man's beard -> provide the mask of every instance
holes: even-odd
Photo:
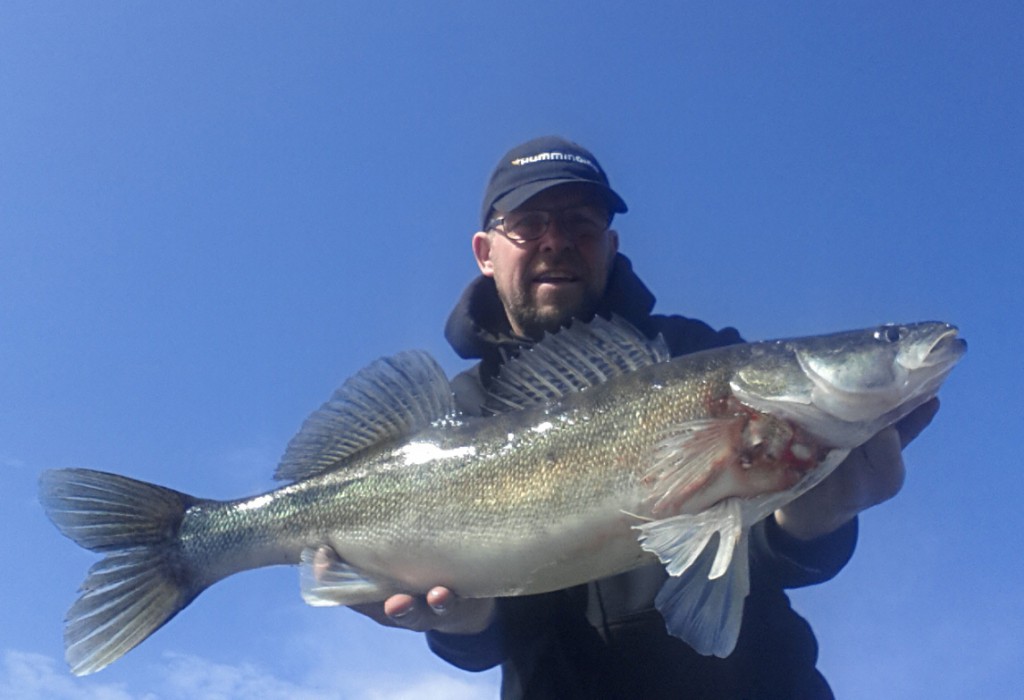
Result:
[[[554,332],[566,325],[571,319],[576,318],[587,320],[592,317],[598,307],[600,296],[591,289],[584,287],[582,297],[569,306],[546,305],[542,307],[528,294],[517,294],[511,299],[499,291],[499,296],[511,321],[520,328],[527,337],[540,340],[544,333]]]

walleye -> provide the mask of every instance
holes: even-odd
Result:
[[[622,319],[594,319],[549,336],[504,365],[487,402],[495,416],[472,418],[457,415],[446,375],[429,353],[414,350],[376,361],[349,379],[303,426],[289,444],[275,475],[289,484],[261,495],[223,502],[197,498],[126,477],[83,469],[51,470],[41,476],[40,499],[53,523],[80,546],[106,555],[90,571],[65,621],[66,659],[75,675],[97,672],[140,643],[215,582],[239,571],[276,564],[299,564],[302,595],[312,605],[349,605],[385,599],[396,592],[422,593],[439,584],[464,597],[516,596],[560,589],[661,560],[670,575],[655,602],[670,631],[703,653],[727,657],[736,643],[744,599],[749,589],[747,533],[752,525],[824,479],[850,451],[933,396],[967,347],[952,325],[930,322],[768,342],[740,344],[670,359],[663,340],[650,341]],[[338,553],[326,569],[313,557],[324,545]]]

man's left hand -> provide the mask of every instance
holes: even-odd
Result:
[[[775,512],[776,521],[783,530],[798,539],[809,540],[831,533],[854,518],[860,512],[896,496],[903,484],[906,472],[900,451],[908,444],[931,422],[939,407],[939,399],[933,398],[913,411],[896,424],[884,429],[858,448],[854,449],[829,477],[797,499]]]

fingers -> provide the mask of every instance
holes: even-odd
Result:
[[[349,606],[354,610],[371,618],[383,625],[418,631],[438,629],[446,624],[444,619],[451,611],[452,602],[455,597],[447,588],[438,587],[431,590],[427,596],[417,597],[406,594],[397,594],[390,597],[382,603],[378,602]]]
[[[897,429],[890,427],[881,431],[865,443],[852,451],[833,473],[812,489],[776,512],[775,519],[782,529],[797,538],[807,540],[816,538],[834,531],[863,511],[895,496],[902,487],[906,475],[901,453],[901,439]]]
[[[929,425],[939,409],[939,400],[936,396],[932,399],[918,407],[895,425],[900,437],[901,446],[905,447],[912,441]]]
[[[423,597],[403,593],[392,595],[383,602],[350,605],[349,607],[383,625],[418,631],[436,630],[453,633],[472,634],[483,631],[491,621],[495,608],[494,599],[461,599],[446,587],[436,586],[428,591]],[[312,563],[314,575],[319,582],[329,575],[331,568],[340,562],[339,556],[332,548],[325,545],[316,550]]]
[[[812,539],[833,531],[863,511],[888,500],[897,495],[904,485],[906,470],[901,450],[928,426],[938,411],[939,403],[938,398],[933,398],[914,410],[895,425],[884,429],[850,453],[834,472],[814,488],[775,512],[775,521],[788,533],[800,539]]]
[[[372,602],[374,603],[356,604],[348,606],[350,609],[355,611],[372,619],[376,622],[382,625],[392,627],[400,627],[394,619],[385,614],[383,606],[380,602]]]
[[[902,436],[895,428],[886,428],[858,449],[863,461],[859,477],[862,503],[860,511],[893,498],[902,488],[906,475],[905,466],[901,454]]]
[[[397,626],[418,631],[424,631],[437,628],[442,622],[440,618],[449,614],[452,596],[448,589],[441,587],[436,587],[422,597],[416,597],[406,594],[399,594],[392,596],[385,601],[383,606],[384,612],[393,622]]]
[[[428,605],[435,614],[439,615],[443,615],[447,613],[451,604],[455,601],[455,597],[448,588],[440,587],[436,587],[428,592],[425,598]]]
[[[445,587],[435,587],[422,597],[416,597],[405,594],[397,594],[387,599],[384,603],[383,610],[392,625],[416,631],[436,630],[446,632],[468,634],[479,632],[486,628],[493,614],[494,603],[492,599],[461,599]]]

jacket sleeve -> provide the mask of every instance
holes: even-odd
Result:
[[[817,584],[831,579],[843,568],[852,556],[857,542],[858,522],[856,518],[830,534],[808,541],[800,540],[789,535],[779,526],[771,516],[754,525],[750,533],[751,576],[763,577],[780,588],[794,588]]]
[[[499,610],[490,626],[478,634],[451,634],[434,631],[426,632],[427,643],[432,652],[447,662],[463,670],[476,672],[489,669],[501,663],[504,658],[504,650],[501,641],[501,614]]]
[[[432,631],[426,633],[428,645],[432,651],[447,662],[468,671],[482,671],[514,658],[514,669],[529,669],[531,674],[537,672],[537,667],[544,663],[568,667],[572,665],[559,662],[555,657],[566,649],[574,649],[576,654],[592,653],[601,645],[596,632],[585,617],[586,585],[547,593],[497,599],[494,619],[489,627],[478,634],[470,635],[449,634]]]
[[[465,670],[477,671],[502,663],[502,697],[587,698],[625,696],[609,690],[607,670],[611,667],[608,646],[589,622],[585,613],[588,587],[583,585],[548,593],[497,599],[497,616],[491,627],[478,635],[464,636],[428,633],[428,643],[433,651],[443,659]],[[664,627],[659,623],[658,630],[662,635]]]

